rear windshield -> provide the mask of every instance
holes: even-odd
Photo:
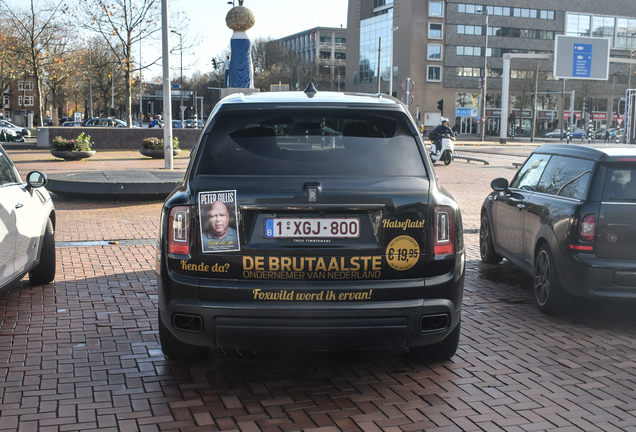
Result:
[[[613,164],[609,165],[606,177],[603,194],[603,201],[636,201],[636,163],[632,163]]]
[[[220,111],[215,117],[213,128],[201,144],[201,148],[197,152],[196,175],[263,175],[382,176],[425,176],[426,172],[417,142],[411,133],[405,115],[401,113],[380,113],[355,109],[339,109],[274,108],[262,110],[234,110]]]

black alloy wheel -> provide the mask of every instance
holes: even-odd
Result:
[[[480,232],[480,252],[481,258],[484,263],[491,264],[495,264],[500,263],[503,259],[503,257],[495,252],[494,247],[488,216],[485,214],[483,214],[481,219]]]

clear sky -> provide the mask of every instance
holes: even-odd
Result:
[[[254,13],[256,21],[255,26],[247,32],[251,39],[270,36],[276,39],[316,27],[347,27],[347,18],[348,0],[245,0],[244,5]],[[226,26],[225,18],[232,5],[226,0],[169,0],[170,14],[181,12],[187,17],[188,27],[183,32],[184,46],[188,46],[187,40],[197,41],[197,46],[183,51],[184,76],[189,76],[197,70],[204,73],[212,69],[211,59],[215,57],[220,58],[224,50],[229,47],[232,30]],[[144,63],[156,59],[161,53],[160,41],[158,46],[141,48]],[[171,58],[172,70],[179,69],[179,58],[178,43],[178,35],[171,35],[171,44],[173,51]],[[8,4],[24,8],[30,8],[30,0],[5,0]],[[151,75],[161,75],[161,65],[151,69]],[[52,0],[57,5],[60,1],[72,5],[76,4],[76,0]],[[49,0],[35,0],[36,7],[45,5]],[[133,56],[138,59],[136,52]],[[238,0],[234,4],[238,6]]]
[[[244,5],[254,13],[256,21],[254,27],[247,32],[251,39],[270,36],[276,39],[315,27],[341,27],[346,28],[348,0],[245,0]],[[197,69],[202,72],[207,72],[212,68],[211,61],[213,57],[219,58],[225,48],[229,47],[232,30],[226,26],[225,18],[232,5],[226,0],[179,0],[169,2],[171,12],[182,11],[191,23],[187,30],[191,38],[198,36],[199,47],[189,50],[184,50],[184,75],[189,76]],[[174,57],[180,55],[174,51],[170,63],[176,64]],[[238,0],[234,2],[238,6]]]

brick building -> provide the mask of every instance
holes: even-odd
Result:
[[[3,94],[3,112],[6,119],[10,118],[13,123],[19,126],[28,127],[32,127],[35,121],[39,116],[36,83],[33,77],[15,79],[5,90]]]

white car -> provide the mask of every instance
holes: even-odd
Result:
[[[7,129],[14,131],[17,135],[21,135],[24,137],[30,137],[31,135],[29,129],[17,126],[9,121],[0,119],[0,128]]]
[[[31,284],[45,284],[54,280],[56,269],[56,258],[54,232],[55,224],[55,209],[49,193],[44,187],[48,179],[42,172],[32,171],[26,177],[26,182],[23,182],[21,176],[5,150],[0,145],[0,291],[17,283],[28,273]]]

